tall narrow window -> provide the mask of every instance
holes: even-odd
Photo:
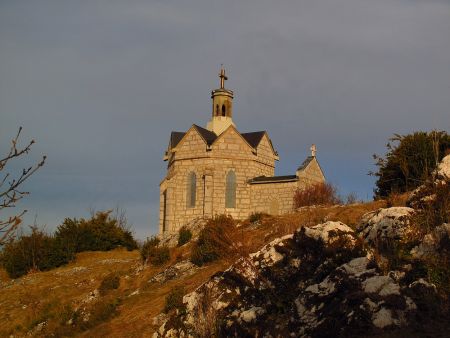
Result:
[[[191,208],[195,207],[196,199],[196,175],[194,172],[190,172],[188,175],[186,195],[187,207]]]
[[[216,104],[216,114],[214,115],[219,116],[219,106],[220,105]]]
[[[234,172],[235,171],[230,170],[227,175],[226,178],[226,186],[225,207],[227,208],[235,208],[236,206],[236,176]]]
[[[226,116],[226,109],[225,105],[222,105],[222,116]]]

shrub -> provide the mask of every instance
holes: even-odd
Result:
[[[155,236],[146,239],[140,251],[141,253],[141,257],[144,263],[150,263],[157,266],[163,265],[165,263],[170,260],[170,252],[169,248],[165,246],[161,247],[158,247],[160,240]]]
[[[387,152],[384,157],[373,155],[378,171],[370,173],[378,178],[376,182],[376,188],[374,191],[376,198],[383,198],[388,196],[392,193],[401,193],[412,190],[420,185],[428,178],[439,162],[443,158],[450,147],[450,135],[443,131],[433,131],[431,132],[416,132],[412,134],[404,135],[395,135],[389,141],[387,145]]]
[[[263,218],[268,216],[268,214],[263,212],[254,212],[249,216],[249,220],[251,223],[255,223],[260,222]]]
[[[117,289],[120,285],[120,276],[116,273],[109,273],[101,282],[101,283],[99,287],[99,291],[101,295],[105,295],[108,291],[115,289]]]
[[[173,288],[172,288],[169,294],[167,295],[165,303],[164,312],[167,313],[172,310],[175,309],[182,310],[184,309],[183,298],[185,291],[183,287],[181,286],[177,286]]]
[[[160,266],[170,260],[170,251],[168,247],[164,246],[160,247],[154,248],[149,258],[149,262],[153,265]]]
[[[75,253],[85,251],[108,251],[121,246],[125,247],[129,250],[137,249],[137,244],[130,231],[121,227],[118,218],[110,217],[111,211],[105,211],[103,212],[98,212],[88,220],[82,219],[80,220],[67,218],[56,230],[55,237],[59,239],[69,253]]]
[[[45,271],[66,264],[75,258],[76,253],[84,251],[104,251],[111,250],[118,247],[123,246],[130,250],[135,249],[137,244],[129,230],[125,229],[117,219],[109,216],[111,211],[99,212],[88,220],[81,219],[81,220],[66,218],[62,224],[58,226],[57,230],[53,236],[47,235],[36,227],[31,227],[32,231],[30,235],[22,235],[6,244],[1,255],[1,261],[8,274],[13,278],[19,277],[31,270],[36,270]]]
[[[121,301],[118,297],[114,299],[102,299],[94,303],[89,309],[90,314],[87,321],[83,317],[79,312],[81,310],[78,310],[75,316],[74,325],[73,331],[84,331],[96,326],[108,320],[117,315],[117,307],[120,305]]]
[[[186,227],[184,226],[179,229],[178,244],[178,246],[181,246],[187,243],[191,240],[192,236],[192,232]]]
[[[350,192],[345,198],[345,204],[350,205],[352,204],[359,203],[358,197],[356,193],[354,192]]]
[[[297,189],[294,194],[294,207],[297,208],[304,206],[321,205],[333,205],[342,203],[340,199],[337,194],[337,190],[332,184],[328,183],[318,183],[308,186],[303,189]]]
[[[224,256],[230,252],[233,245],[233,242],[230,236],[231,231],[234,229],[234,221],[231,216],[220,215],[210,220],[200,232],[199,237],[192,250],[191,255],[191,261],[196,265],[201,266],[206,263],[214,261]]]
[[[416,211],[412,220],[414,224],[422,235],[433,230],[434,228],[443,224],[444,223],[450,223],[450,179],[440,180],[436,181],[433,180],[429,180],[420,188],[412,196],[408,202],[408,206],[413,207]]]
[[[1,256],[1,261],[3,266],[11,278],[17,278],[27,273],[32,270],[44,271],[66,264],[75,257],[63,249],[60,242],[54,237],[47,235],[36,227],[31,227],[32,231],[30,235],[23,235],[11,241],[4,246]]]

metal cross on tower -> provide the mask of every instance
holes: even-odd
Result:
[[[220,74],[219,73],[220,80],[220,88],[223,89],[224,89],[224,85],[226,80],[228,80],[228,78],[225,74],[225,70],[222,64]]]

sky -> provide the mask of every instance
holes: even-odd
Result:
[[[210,91],[218,86],[220,64],[224,64],[229,79],[225,85],[235,92],[233,120],[240,132],[267,130],[280,157],[276,170],[277,175],[292,174],[308,155],[312,143],[317,144],[317,156],[328,180],[344,195],[354,191],[363,200],[371,199],[375,180],[367,173],[375,169],[372,154],[385,154],[387,140],[395,133],[404,134],[419,130],[450,130],[450,0],[316,0],[269,1],[265,0],[216,1],[208,0],[163,1],[113,0],[63,1],[0,0],[0,154],[4,154],[19,126],[23,126],[22,145],[33,138],[36,142],[26,157],[9,164],[9,172],[16,173],[47,155],[47,163],[22,187],[31,193],[18,203],[16,211],[27,209],[24,225],[36,223],[51,232],[67,217],[89,217],[92,210],[124,208],[137,238],[143,239],[157,232],[159,201],[159,184],[164,177],[167,164],[163,159],[171,130],[186,131],[193,123],[205,126],[211,115]]]

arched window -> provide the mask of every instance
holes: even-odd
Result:
[[[186,195],[187,207],[191,208],[195,207],[196,199],[196,175],[193,171],[188,174]]]
[[[230,170],[227,175],[226,178],[226,188],[225,203],[225,207],[228,208],[235,208],[236,206],[236,176],[234,172],[235,171]]]
[[[219,116],[219,106],[220,105],[216,104],[216,111],[215,115],[218,116]]]
[[[226,116],[226,108],[224,104],[222,106],[222,116]]]

